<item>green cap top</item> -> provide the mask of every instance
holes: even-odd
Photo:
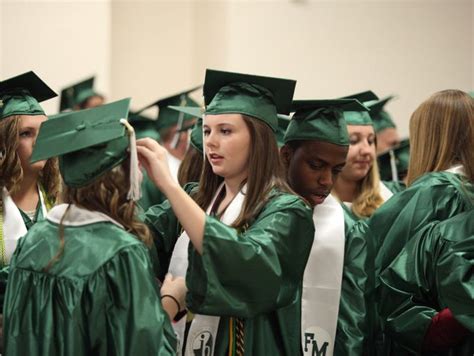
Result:
[[[339,99],[355,99],[362,103],[364,103],[370,101],[379,100],[379,98],[373,91],[369,90],[342,97]]]
[[[184,124],[183,121],[187,121],[193,118],[188,116],[183,117],[180,113],[174,110],[168,108],[168,106],[184,106],[199,107],[199,104],[192,99],[189,95],[191,93],[202,87],[201,85],[200,85],[187,90],[158,100],[139,110],[137,113],[140,113],[146,110],[155,106],[158,108],[158,113],[157,118],[155,122],[156,126],[156,130],[160,131],[160,130],[176,125],[180,125],[180,118],[184,118],[181,123],[181,127]]]
[[[66,185],[72,187],[81,187],[90,183],[119,164],[129,156],[129,135],[125,123],[120,119],[126,119],[128,115],[130,99],[125,99],[94,108],[73,112],[62,113],[52,117],[41,125],[40,130],[31,159],[31,163],[53,157],[59,156],[60,171]]]
[[[375,130],[376,133],[381,131],[387,128],[397,128],[391,117],[385,110],[383,110],[384,106],[391,100],[395,98],[394,96],[389,96],[377,101],[367,103],[367,107],[370,109],[369,113],[372,119]]]
[[[353,99],[336,99],[332,100],[299,100],[293,102],[295,113],[287,129],[286,134],[284,139],[285,143],[296,140],[314,140],[327,142],[338,145],[345,146],[349,146],[349,139],[346,122],[343,115],[347,112],[366,112],[368,109],[357,100]]]
[[[155,121],[147,116],[130,111],[129,115],[128,120],[135,130],[136,138],[139,139],[148,137],[158,141],[160,140],[160,135],[156,129],[156,125]]]
[[[474,91],[472,91],[468,93],[470,96],[474,98]]]
[[[383,153],[378,156],[378,160],[381,178],[383,180],[391,181],[389,180],[397,181],[401,179],[403,174],[407,172],[409,163],[409,154],[410,148],[409,139],[403,139],[397,147],[391,149]]]
[[[61,92],[60,101],[60,112],[68,109],[72,109],[76,106],[79,105],[91,97],[99,95],[93,90],[95,77],[90,77],[78,83],[76,83],[63,89]]]
[[[44,111],[38,103],[57,96],[58,95],[32,71],[13,77],[0,82],[0,120],[13,115],[45,115]]]
[[[247,115],[261,120],[267,123],[276,133],[278,126],[277,113],[289,115],[296,82],[292,80],[259,76],[237,73],[220,71],[207,69],[204,86],[204,96],[206,108],[206,114],[216,115],[228,113],[237,113]]]

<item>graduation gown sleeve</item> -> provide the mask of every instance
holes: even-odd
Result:
[[[165,200],[164,202],[158,205],[151,207],[145,214],[144,220],[152,233],[154,241],[154,246],[156,250],[152,252],[152,256],[156,257],[153,262],[156,276],[161,280],[163,280],[168,270],[173,250],[177,240],[182,232],[181,226],[168,200]],[[191,183],[184,187],[185,191],[189,194],[198,187],[196,183]]]
[[[474,215],[471,211],[456,216],[441,223],[434,222],[418,232],[384,272],[381,277],[380,289],[381,293],[380,313],[388,340],[392,341],[392,351],[400,347],[411,352],[420,352],[427,331],[432,319],[439,311],[448,308],[453,312],[454,317],[472,331],[474,331],[474,305],[472,273],[472,262],[469,257],[474,234]],[[453,346],[452,353],[456,355],[471,355],[474,347],[474,342]],[[471,350],[469,354],[461,350]]]
[[[341,298],[340,302],[334,355],[366,355],[370,353],[366,350],[372,345],[371,334],[371,323],[374,315],[371,313],[373,293],[374,279],[373,273],[374,269],[373,264],[373,248],[366,239],[365,234],[366,223],[363,219],[356,222],[351,220],[346,223],[346,234],[343,276],[341,288]]]
[[[301,287],[303,273],[309,254],[314,235],[314,229],[311,209],[298,197],[288,194],[279,194],[269,200],[254,222],[243,232],[228,226],[211,216],[206,216],[202,256],[197,253],[190,244],[188,269],[186,279],[188,289],[187,304],[190,310],[197,313],[204,314],[250,318],[291,304]]]

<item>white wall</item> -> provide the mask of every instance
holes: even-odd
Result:
[[[0,0],[0,74],[2,78],[7,78],[33,69],[40,77],[58,93],[62,87],[80,80],[90,75],[97,74],[97,88],[105,93],[110,92],[110,15],[111,11],[110,0],[100,0],[88,1],[84,0],[66,1],[39,1]],[[42,104],[48,114],[52,114],[58,112],[59,100],[55,98]]]
[[[165,0],[117,0],[35,1],[0,0],[0,74],[3,78],[31,69],[36,70],[55,90],[95,72],[98,76],[98,88],[106,93],[109,100],[132,96],[134,109],[203,81],[205,67],[250,72],[293,78],[298,80],[296,94],[297,98],[335,97],[370,88],[380,95],[398,94],[399,98],[388,105],[403,134],[407,134],[409,117],[420,102],[436,91],[447,88],[474,89],[474,0],[263,0],[259,1],[239,0]],[[52,112],[57,110],[55,102],[44,105]]]

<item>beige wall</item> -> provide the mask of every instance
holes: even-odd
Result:
[[[84,0],[66,1],[62,0],[40,1],[0,0],[0,77],[5,78],[28,71],[33,70],[51,86],[57,93],[64,86],[94,74],[97,75],[97,88],[105,93],[110,93],[110,0],[100,0],[88,1]],[[55,98],[44,103],[43,106],[49,114],[56,113],[60,102]]]
[[[0,4],[0,76],[5,77],[31,68],[36,70],[56,89],[93,73],[98,75],[98,86],[111,100],[132,95],[134,109],[147,104],[158,98],[201,83],[206,67],[282,76],[298,80],[296,96],[300,98],[333,97],[371,88],[380,95],[397,94],[400,98],[387,106],[399,124],[402,134],[407,134],[409,116],[419,103],[435,91],[447,88],[474,89],[474,0],[343,0],[321,1],[314,0],[210,1],[110,0],[52,1],[23,1],[2,0]],[[19,33],[28,45],[18,41]]]

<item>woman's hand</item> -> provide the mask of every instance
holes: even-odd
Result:
[[[146,170],[150,178],[154,183],[165,195],[168,188],[169,187],[177,184],[170,173],[167,156],[166,149],[152,139],[148,138],[137,140],[137,149],[139,160],[142,165]]]
[[[185,283],[185,279],[182,277],[174,277],[170,274],[167,274],[165,278],[160,291],[162,300],[162,304],[170,319],[173,320],[176,315],[181,311],[185,309],[185,298],[187,290]]]

